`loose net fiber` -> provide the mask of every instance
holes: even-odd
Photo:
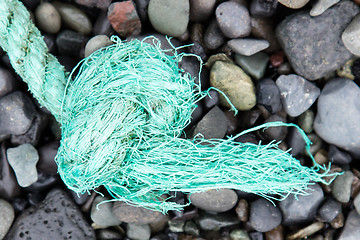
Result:
[[[8,54],[13,67],[29,86],[30,90],[40,103],[52,112],[61,125],[62,131],[62,140],[56,159],[59,174],[68,187],[78,193],[88,192],[102,186],[117,200],[159,211],[179,210],[185,206],[168,201],[173,190],[192,194],[210,189],[229,188],[257,194],[269,198],[282,199],[291,194],[305,194],[309,184],[316,182],[328,183],[322,178],[337,175],[329,173],[329,169],[317,164],[311,156],[314,165],[310,168],[303,166],[287,152],[280,150],[275,142],[265,145],[257,145],[249,143],[237,143],[232,140],[243,134],[266,127],[283,126],[293,126],[298,128],[309,148],[310,141],[297,125],[276,122],[265,124],[241,133],[231,138],[207,140],[200,135],[193,139],[182,139],[183,129],[188,126],[196,103],[206,95],[187,73],[177,67],[184,54],[166,52],[159,47],[160,43],[154,40],[154,46],[139,40],[124,42],[117,38],[111,38],[116,44],[97,51],[81,62],[69,77],[57,60],[48,51],[39,31],[30,20],[29,14],[23,4],[16,0],[0,0],[0,45]]]

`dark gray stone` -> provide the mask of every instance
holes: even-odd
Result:
[[[107,12],[103,11],[99,14],[99,15],[95,22],[93,29],[93,34],[96,35],[105,35],[110,36],[113,34],[114,30],[112,27],[110,22],[107,17]]]
[[[296,200],[295,195],[292,194],[282,201],[280,201],[279,206],[283,214],[283,224],[288,225],[307,222],[313,220],[319,206],[323,199],[324,195],[322,188],[317,184],[313,184],[315,185],[310,185],[308,190],[305,191],[310,195],[298,195]]]
[[[102,229],[97,232],[97,240],[121,240],[123,239],[122,235],[118,232],[110,229]]]
[[[251,21],[249,12],[247,8],[243,5],[237,2],[233,1],[228,1],[220,4],[216,9],[215,13],[217,22],[221,30],[226,37],[233,38],[245,37],[249,35],[251,31]]]
[[[148,20],[148,15],[147,11],[150,0],[134,0],[136,7],[137,13],[141,21],[144,22]]]
[[[284,140],[287,134],[288,130],[289,129],[285,126],[281,126],[277,127],[270,127],[263,130],[259,130],[259,134],[263,137],[268,140],[273,140],[280,141]],[[265,122],[265,123],[278,122],[282,122],[286,123],[286,119],[285,118],[280,116],[281,115],[271,115]]]
[[[296,156],[303,153],[303,152],[305,148],[306,144],[302,136],[296,128],[290,128],[288,133],[286,142],[291,149],[290,153],[294,156]]]
[[[48,193],[45,199],[38,206],[29,208],[26,210],[17,218],[5,239],[8,240],[37,239],[67,239],[88,240],[95,239],[95,234],[92,228],[88,224],[81,213],[63,190],[55,189]]]
[[[221,109],[216,106],[210,110],[200,121],[197,125],[194,131],[193,135],[195,136],[199,133],[203,135],[205,139],[220,139],[224,137],[227,131],[227,120],[225,115]]]
[[[270,79],[263,79],[258,82],[256,87],[257,91],[257,104],[259,104],[265,107],[269,112],[273,114],[278,112],[282,110],[282,105],[280,95],[280,91],[278,87],[274,81]]]
[[[344,151],[342,151],[335,146],[334,145],[330,145],[329,147],[328,158],[332,163],[339,165],[346,165],[351,163],[352,162],[352,158],[350,154]]]
[[[218,190],[211,190],[203,192],[195,193],[191,194],[189,198],[192,204],[197,207],[203,210],[210,212],[224,212],[229,210],[233,208],[236,204],[238,200],[238,196],[237,196],[236,192],[230,189],[220,189]]]
[[[203,100],[204,109],[209,110],[214,107],[214,106],[219,104],[219,92],[215,90],[211,89]]]
[[[204,42],[205,46],[209,49],[215,49],[219,47],[224,43],[225,43],[225,38],[218,25],[217,21],[213,20],[214,21],[211,21],[206,30],[204,34]]]
[[[37,178],[38,180],[32,184],[30,186],[25,188],[26,191],[31,192],[38,192],[50,189],[52,187],[59,182],[59,176],[55,175],[50,175],[42,172],[38,172],[38,176]]]
[[[323,204],[319,210],[319,215],[321,219],[327,222],[331,222],[333,220],[340,214],[342,209],[341,204],[335,201],[334,199],[330,198]]]
[[[200,231],[197,225],[192,221],[187,221],[184,226],[184,232],[191,235],[195,236],[199,236],[200,232]]]
[[[17,134],[22,134],[26,133],[31,126],[33,120],[35,116],[36,112],[34,105],[31,99],[21,92],[17,91],[0,98],[0,135]]]
[[[213,12],[216,1],[217,0],[190,0],[190,21],[196,22],[200,22],[204,21],[210,17],[210,16]]]
[[[347,203],[350,201],[351,191],[352,184],[354,177],[353,173],[350,171],[346,171],[345,173],[339,176],[337,176],[332,185],[332,194],[336,200],[342,203]]]
[[[359,126],[360,118],[360,102],[358,101],[360,98],[360,89],[354,82],[348,79],[333,79],[325,85],[318,100],[318,108],[316,117],[314,123],[314,129],[319,136],[325,141],[330,144],[332,144],[353,154],[360,154],[360,124]]]
[[[359,229],[360,223],[360,215],[354,210],[352,210],[349,214],[346,220],[345,225],[345,226],[342,231],[338,240],[356,240],[360,239],[360,227]]]
[[[299,76],[294,74],[288,75],[281,75],[276,81],[276,83],[279,88],[283,107],[287,114],[293,117],[297,117],[311,107],[311,106],[316,100],[320,94],[320,89],[312,83]]]
[[[277,7],[278,1],[276,0],[252,0],[250,7],[250,13],[252,17],[268,17],[272,16],[275,12]]]
[[[114,216],[116,216],[120,221],[128,223],[134,223],[145,224],[162,221],[162,220],[167,217],[162,213],[146,209],[141,207],[137,207],[129,205],[124,202],[122,202],[116,201],[114,204],[112,209]]]
[[[15,78],[10,71],[2,67],[0,67],[0,97],[4,96],[9,93],[15,90],[16,86],[16,82]]]
[[[207,213],[203,213],[195,219],[197,224],[202,230],[209,231],[219,231],[222,227],[226,227],[235,225],[240,223],[240,219],[239,221],[236,217],[226,213],[214,214]]]
[[[250,212],[250,216],[249,220],[251,225],[256,231],[261,232],[266,232],[271,230],[280,225],[282,218],[281,212],[280,212],[279,208],[274,206],[271,202],[265,199],[261,198],[251,203]]]
[[[51,142],[43,146],[38,149],[39,157],[39,161],[36,167],[40,170],[53,175],[57,174],[57,166],[55,160],[54,160],[60,145],[58,141],[54,141],[56,142]]]
[[[276,30],[276,34],[280,43],[286,54],[295,72],[309,80],[315,80],[320,78],[344,65],[346,61],[352,57],[352,54],[346,49],[341,40],[341,35],[345,28],[349,24],[353,17],[359,13],[359,7],[351,1],[342,1],[329,9],[319,16],[315,17],[311,17],[309,12],[298,12],[288,17],[279,24]]]
[[[88,39],[85,35],[69,30],[62,30],[57,36],[56,40],[56,44],[58,48],[58,53],[61,55],[65,55],[70,56],[75,58],[79,58],[81,49],[84,48],[85,45]]]

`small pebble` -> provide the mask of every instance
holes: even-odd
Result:
[[[234,190],[228,189],[220,189],[218,190],[210,190],[203,192],[195,193],[191,194],[189,198],[192,204],[197,207],[203,210],[210,212],[218,213],[219,212],[225,212],[231,209],[237,204],[238,198],[238,197]]]
[[[189,20],[189,9],[190,7],[189,0],[179,0],[175,1],[161,0],[150,0],[148,8],[148,13],[149,19],[153,27],[159,32],[163,34],[171,36],[176,37],[180,36],[186,31]]]
[[[328,163],[329,162],[328,159],[328,154],[326,150],[322,149],[320,149],[314,156],[315,162],[323,166],[323,165]]]
[[[256,102],[255,89],[254,85],[249,76],[239,67],[233,64],[220,61],[216,61],[211,70],[210,75],[210,82],[211,86],[217,88],[223,92],[237,109],[242,111],[244,110],[248,110],[255,106]],[[230,108],[230,105],[222,95],[220,95],[220,103],[224,106]]]
[[[227,131],[226,135],[227,135],[231,136],[236,134],[239,124],[239,120],[238,118],[233,111],[229,110],[226,110],[224,113],[227,119]]]
[[[126,230],[127,237],[128,237],[133,240],[146,240],[150,239],[151,234],[151,230],[148,224],[129,223],[127,225],[127,232]]]
[[[53,4],[61,15],[62,20],[65,24],[67,26],[73,30],[82,34],[87,35],[91,33],[92,29],[92,25],[91,21],[85,12],[84,12],[78,8],[71,4],[55,1]]]
[[[351,163],[352,162],[352,158],[350,154],[346,152],[341,150],[335,146],[334,145],[330,145],[329,148],[329,152],[328,157],[330,161],[334,164],[339,165],[346,165]]]
[[[342,209],[341,204],[334,200],[335,199],[329,198],[331,199],[326,200],[326,202],[322,204],[322,205],[319,210],[319,215],[323,221],[324,220],[326,222],[330,222],[334,220],[337,216],[337,215],[341,213]]]
[[[221,61],[229,63],[234,63],[226,54],[222,53],[218,53],[218,54],[211,55],[208,60],[206,64],[204,65],[209,69],[211,69],[215,63],[217,61]]]
[[[268,240],[282,240],[286,239],[284,237],[284,229],[281,224],[280,226],[279,224],[279,226],[265,233],[265,239]]]
[[[282,105],[280,95],[280,91],[278,87],[274,81],[268,78],[265,79],[261,80],[260,80],[256,86],[257,94],[257,104],[259,104],[265,107],[270,113],[274,114],[281,111],[282,109]]]
[[[352,73],[356,79],[360,79],[360,59],[356,59],[354,62],[352,67],[351,70]]]
[[[341,78],[347,78],[354,81],[355,77],[352,72],[352,67],[355,61],[355,59],[351,59],[348,61],[341,67],[336,71],[337,75]]]
[[[218,91],[211,89],[208,93],[204,98],[203,103],[203,107],[204,105],[205,109],[209,110],[219,103],[219,95],[220,93]]]
[[[217,21],[213,20],[214,21],[211,21],[206,30],[204,34],[204,42],[205,46],[209,49],[215,49],[219,47],[224,43],[225,43],[225,38],[218,25]]]
[[[190,21],[197,22],[201,22],[207,20],[212,13],[215,6],[216,0],[190,0]]]
[[[144,22],[148,21],[148,7],[150,0],[134,0],[137,11],[137,15],[138,14],[141,21]]]
[[[275,12],[277,8],[278,2],[277,0],[254,0],[252,1],[251,2],[250,9],[250,13],[252,17],[257,17],[261,18],[268,17],[272,16]]]
[[[60,144],[57,140],[53,142],[47,143],[46,145],[42,146],[38,149],[39,159],[37,166],[38,169],[45,172],[49,174],[56,175],[57,173],[57,165],[54,159],[57,153]]]
[[[287,237],[286,239],[289,240],[303,239],[303,238],[307,239],[308,237],[324,228],[325,224],[321,222],[316,222],[300,230],[295,233],[288,236]]]
[[[15,217],[14,209],[13,208],[11,204],[6,201],[2,199],[0,199],[0,239],[3,239],[7,233],[11,226]]]
[[[38,175],[36,167],[39,158],[37,150],[30,144],[24,144],[14,148],[8,148],[7,151],[8,162],[14,170],[16,177],[18,182],[21,187],[27,187],[29,186],[38,180]]]
[[[345,227],[343,229],[338,240],[356,240],[360,239],[360,227],[359,229],[360,223],[360,215],[354,210],[352,210],[349,214],[347,218],[345,223]]]
[[[269,201],[265,199],[261,198],[251,203],[250,213],[250,217],[249,221],[251,225],[256,231],[261,232],[266,232],[271,230],[280,225],[282,219],[282,215],[278,207],[276,207]]]
[[[92,53],[101,48],[106,47],[113,44],[113,43],[109,38],[108,36],[104,35],[99,35],[95,36],[88,41],[85,47],[85,57],[87,57]]]
[[[60,32],[59,31],[61,27],[61,18],[60,14],[56,8],[51,3],[47,2],[42,2],[36,9],[35,14],[37,26],[42,30],[48,33],[54,34],[58,32]]]
[[[100,229],[97,233],[97,240],[118,240],[123,239],[122,235],[119,232],[108,229]]]
[[[297,122],[297,123],[302,130],[304,130],[304,132],[308,134],[312,133],[313,129],[314,116],[314,112],[312,110],[308,109],[298,117]]]
[[[295,0],[297,1],[289,0],[278,0],[278,2],[285,6],[289,8],[296,9],[297,9],[301,8],[307,4],[310,0]]]
[[[275,34],[274,29],[274,24],[271,18],[251,18],[251,33],[255,38],[259,39],[263,39],[269,42],[269,47],[263,51],[266,51],[264,52],[272,53],[280,49],[280,46]]]
[[[269,56],[266,53],[260,52],[257,53],[251,56],[246,56],[238,54],[235,54],[235,60],[238,65],[246,72],[256,80],[262,79],[264,75],[266,70],[267,64],[269,60]]]
[[[229,1],[221,3],[217,8],[215,13],[218,25],[226,37],[230,38],[234,38],[245,37],[249,35],[251,31],[251,22],[249,12],[247,8],[241,4],[237,2],[233,1]]]
[[[270,140],[282,141],[285,139],[288,131],[288,128],[285,126],[281,126],[277,127],[271,127],[264,129],[266,130],[260,130],[258,134],[266,139],[272,141]],[[282,122],[286,123],[286,118],[283,117],[277,114],[275,114],[266,119],[265,123],[278,122]]]
[[[345,221],[343,213],[341,212],[330,224],[333,229],[338,229],[343,227],[344,225],[344,221]]]
[[[176,219],[172,220],[169,220],[168,223],[169,230],[172,232],[184,232],[184,228],[185,222],[184,220]]]
[[[284,61],[284,59],[285,55],[283,51],[278,51],[276,52],[270,56],[270,62],[273,67],[279,67]]]
[[[251,240],[247,232],[247,231],[240,229],[235,229],[230,232],[230,236],[231,240]]]
[[[93,34],[96,35],[104,35],[109,36],[113,35],[114,30],[109,20],[108,21],[107,12],[102,11],[104,12],[101,12],[95,22],[93,29]]]
[[[316,16],[320,15],[324,12],[329,8],[340,1],[341,0],[317,0],[317,1],[313,6],[310,12],[311,17],[312,16]]]
[[[131,35],[136,35],[140,34],[142,25],[140,20],[138,16],[133,2],[128,0],[129,1],[115,2],[110,5],[108,9],[108,19],[111,24],[113,28],[120,36],[125,37]]]
[[[345,173],[341,175],[336,177],[336,178],[332,184],[332,194],[334,198],[338,201],[342,203],[348,203],[350,199],[351,191],[351,187],[353,180],[354,176],[352,172],[350,171],[346,171]]]
[[[315,155],[323,146],[323,141],[317,134],[313,133],[307,135],[309,139],[312,143],[309,150],[312,155]],[[308,150],[304,150],[304,154],[307,156],[309,156],[309,155],[307,151]]]
[[[2,97],[15,90],[16,86],[16,82],[15,78],[10,71],[2,67],[0,67],[0,97]]]
[[[297,117],[308,109],[316,100],[320,94],[320,89],[312,83],[306,80],[300,76],[293,74],[288,75],[281,75],[276,81],[277,86],[279,87],[281,99],[283,104],[284,109],[288,115],[293,117]]]
[[[238,202],[238,203],[235,210],[239,219],[243,222],[247,222],[249,217],[249,203],[244,199],[240,199]]]
[[[322,189],[319,184],[309,185],[309,190],[305,191],[310,195],[298,195],[296,200],[295,195],[291,194],[284,200],[279,202],[279,206],[282,211],[283,217],[283,223],[287,226],[294,224],[306,222],[313,220],[320,204],[323,200],[324,194]]]
[[[128,223],[133,223],[146,224],[156,222],[158,222],[167,217],[163,214],[162,213],[149,210],[141,207],[137,207],[129,205],[124,202],[122,202],[116,201],[114,204],[112,209],[113,213],[120,221]]]
[[[199,236],[200,232],[200,231],[197,225],[192,221],[187,221],[185,224],[184,228],[184,232],[191,235],[196,237]]]
[[[221,109],[219,107],[215,106],[202,118],[195,128],[193,135],[194,137],[198,134],[200,134],[206,139],[219,139],[224,138],[225,135],[227,131],[227,120],[225,115]]]
[[[235,225],[239,223],[239,220],[234,216],[230,215],[226,213],[213,214],[207,213],[204,212],[197,217],[196,220],[197,223],[202,230],[209,231],[219,231],[221,228]]]
[[[80,52],[83,47],[86,43],[88,39],[86,36],[80,33],[70,30],[63,30],[57,35],[56,40],[56,44],[58,48],[58,51],[59,55],[64,55],[72,57],[76,59],[80,57]]]
[[[250,56],[255,54],[269,47],[269,42],[265,40],[253,39],[233,39],[229,41],[228,40],[227,44],[234,52],[241,55]]]
[[[91,211],[90,215],[91,219],[94,223],[102,228],[106,228],[112,226],[116,226],[121,224],[121,221],[114,216],[112,212],[112,210],[113,202],[108,202],[100,203],[102,202],[110,199],[101,196],[97,196],[94,200],[92,204]]]
[[[360,56],[360,43],[359,39],[360,31],[360,15],[357,15],[346,28],[343,32],[341,38],[345,46],[351,53],[355,55]]]

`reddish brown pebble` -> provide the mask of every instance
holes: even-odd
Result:
[[[279,225],[279,226],[265,233],[265,239],[268,240],[284,240],[284,231],[282,225]]]
[[[355,3],[358,5],[360,5],[360,0],[354,0],[354,4]]]
[[[351,197],[354,198],[359,194],[360,190],[360,179],[358,177],[354,176],[353,181],[351,187]]]
[[[133,1],[125,1],[123,2],[116,2],[111,4],[108,9],[108,19],[110,22],[113,28],[119,35],[124,37],[126,36],[139,34],[141,31],[141,22],[137,14],[135,7],[132,2]]]
[[[342,228],[344,225],[344,216],[341,212],[330,224],[332,228],[337,229]]]
[[[245,222],[248,220],[249,212],[249,206],[248,202],[244,199],[240,199],[236,208],[236,212],[240,221]]]
[[[272,56],[271,54],[270,61],[272,66],[275,67],[279,67],[284,61],[284,52],[282,51],[279,51],[275,52]]]

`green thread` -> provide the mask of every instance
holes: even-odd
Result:
[[[116,37],[111,38],[115,44],[97,51],[81,61],[68,78],[63,68],[53,56],[49,54],[39,32],[29,20],[29,16],[24,6],[16,0],[0,0],[0,44],[9,55],[14,68],[29,86],[30,90],[40,103],[51,111],[62,126],[62,140],[56,159],[59,173],[67,187],[79,193],[89,192],[103,185],[114,198],[114,201],[124,201],[130,204],[164,212],[181,209],[185,206],[169,201],[171,191],[179,191],[190,194],[210,189],[229,188],[257,194],[270,199],[282,199],[291,194],[305,194],[309,184],[316,182],[328,183],[322,177],[335,176],[339,173],[329,173],[329,167],[319,166],[310,154],[314,166],[309,168],[303,166],[286,151],[279,150],[277,142],[272,142],[266,145],[257,145],[249,143],[238,143],[233,140],[246,133],[263,128],[281,126],[296,127],[302,134],[309,152],[310,142],[306,135],[297,125],[278,122],[264,124],[248,130],[227,139],[205,139],[199,134],[193,140],[180,138],[184,128],[189,125],[191,116],[197,102],[207,95],[209,91],[201,92],[201,87],[193,82],[189,74],[178,68],[178,62],[188,54],[176,52],[168,55],[160,47],[160,41],[153,39],[154,46],[139,40],[123,41]],[[72,76],[77,69],[77,76]]]

